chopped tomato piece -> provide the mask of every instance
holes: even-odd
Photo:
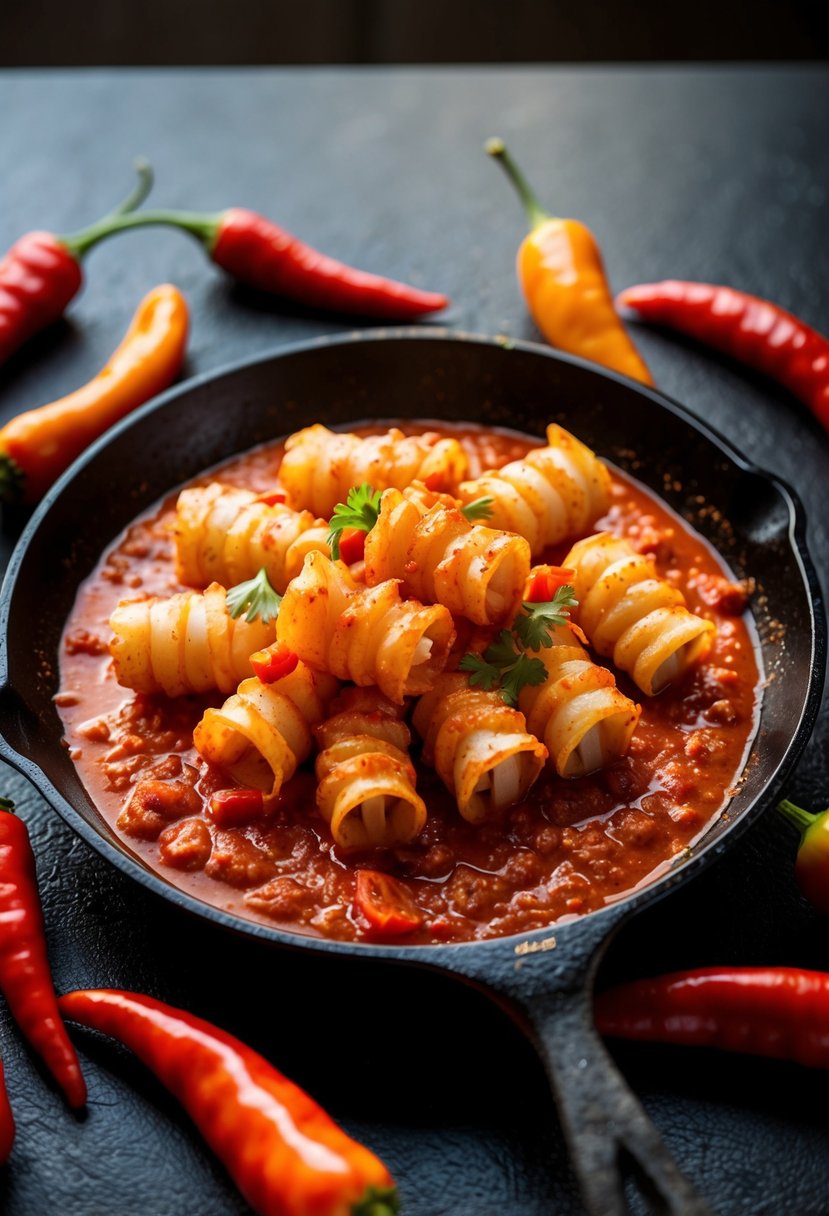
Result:
[[[269,506],[287,503],[287,496],[285,492],[279,491],[271,491],[258,495],[256,501]]]
[[[535,603],[547,603],[553,599],[557,590],[566,585],[573,583],[575,571],[570,568],[548,565],[540,565],[531,570],[525,589],[524,601]]]
[[[280,642],[275,642],[270,646],[251,655],[250,662],[255,675],[264,683],[271,684],[294,671],[298,664],[299,660],[297,655]]]
[[[446,483],[445,474],[441,472],[434,472],[427,476],[424,483],[429,490],[437,492],[445,491],[448,488]]]
[[[215,792],[210,798],[209,809],[212,818],[217,825],[226,828],[240,825],[262,815],[264,808],[264,796],[261,790],[246,788],[231,788]]]
[[[339,543],[340,560],[349,565],[362,560],[364,556],[366,534],[363,530],[347,526],[341,533]]]
[[[381,872],[365,869],[358,871],[356,883],[355,906],[369,924],[375,936],[395,937],[411,933],[423,923],[424,915],[415,903],[407,888],[397,880]]]

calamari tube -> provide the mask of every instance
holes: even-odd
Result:
[[[434,767],[444,784],[455,797],[461,815],[471,823],[483,823],[492,813],[519,802],[542,771],[547,755],[547,747],[527,730],[524,715],[504,702],[499,693],[471,688],[463,673],[445,673],[430,692],[418,700],[413,717],[413,726],[424,741],[423,760]]]
[[[573,582],[578,605],[573,612],[573,619],[582,629],[598,653],[612,658],[617,667],[631,675],[638,687],[647,695],[655,695],[677,679],[709,650],[715,628],[712,622],[690,612],[680,591],[658,575],[652,558],[637,552],[629,542],[605,533],[598,533],[576,543],[562,563],[574,571]]]

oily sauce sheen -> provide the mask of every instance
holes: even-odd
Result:
[[[643,707],[629,754],[599,773],[568,782],[548,768],[523,802],[480,828],[465,822],[435,774],[418,763],[418,788],[429,809],[428,825],[412,845],[361,855],[342,855],[316,810],[311,762],[295,775],[268,816],[244,827],[218,828],[204,810],[211,793],[228,786],[228,778],[202,761],[192,746],[192,731],[208,704],[222,704],[223,696],[175,699],[134,693],[116,684],[108,651],[109,617],[119,600],[183,590],[175,576],[171,530],[176,495],[133,524],[81,588],[63,636],[58,704],[70,753],[98,810],[130,849],[170,882],[207,903],[267,925],[344,940],[371,940],[369,928],[352,908],[357,870],[363,865],[404,880],[425,918],[422,928],[404,938],[410,944],[482,939],[531,930],[595,910],[658,876],[696,840],[729,799],[757,724],[760,680],[754,644],[744,615],[746,589],[733,583],[706,541],[634,480],[613,470],[613,505],[593,530],[609,530],[655,556],[659,572],[681,589],[691,610],[715,621],[717,636],[705,661],[656,698],[644,697],[623,673],[615,672],[620,689]],[[461,437],[477,472],[523,457],[535,441],[470,425],[442,430]],[[272,487],[282,448],[276,443],[236,459],[202,481],[217,479],[261,493]],[[127,800],[133,784],[150,779],[155,793],[151,801]],[[559,561],[563,553],[551,552],[543,560]],[[427,428],[400,424],[410,434]]]

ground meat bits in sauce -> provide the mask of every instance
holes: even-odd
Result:
[[[620,688],[644,706],[629,754],[604,771],[570,782],[545,774],[525,802],[477,829],[464,821],[435,774],[419,768],[419,789],[431,812],[425,830],[411,845],[377,855],[344,858],[315,810],[313,774],[300,770],[267,816],[237,828],[219,828],[204,811],[211,794],[229,783],[192,749],[192,731],[208,702],[201,698],[168,699],[133,694],[115,684],[105,648],[109,615],[120,598],[176,592],[169,527],[174,499],[134,524],[83,586],[64,635],[60,706],[70,752],[102,814],[122,833],[132,849],[175,884],[203,900],[253,920],[346,940],[361,937],[360,921],[352,912],[356,867],[368,865],[404,881],[426,919],[407,942],[460,941],[516,933],[589,912],[653,877],[689,846],[728,799],[756,724],[759,678],[754,647],[742,613],[752,587],[732,581],[702,539],[635,482],[614,473],[613,506],[597,526],[628,537],[640,551],[652,554],[661,573],[684,591],[690,608],[716,621],[717,636],[707,661],[657,698],[645,698],[618,672]],[[262,493],[272,486],[280,451],[278,444],[235,460],[222,471],[221,479]],[[516,436],[468,428],[464,442],[481,470],[522,456],[531,445]]]

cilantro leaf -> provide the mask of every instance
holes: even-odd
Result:
[[[525,611],[514,620],[513,629],[525,649],[536,651],[543,647],[552,646],[551,628],[564,624],[570,614],[570,610],[578,604],[574,587],[569,583],[557,589],[552,601],[538,603],[524,602],[522,606]]]
[[[339,559],[339,540],[344,529],[351,528],[366,532],[370,531],[377,522],[380,508],[381,491],[376,491],[366,482],[349,490],[345,503],[339,503],[335,506],[330,522],[327,541],[331,548],[331,555],[335,560]]]
[[[515,662],[519,652],[512,634],[509,629],[503,629],[496,640],[489,645],[484,653],[486,660],[498,667],[504,668]]]
[[[265,567],[261,567],[255,578],[242,582],[226,591],[226,603],[228,611],[234,620],[243,614],[249,623],[259,617],[264,624],[277,617],[283,597],[277,593],[270,583]]]
[[[518,656],[516,661],[504,674],[501,684],[501,696],[508,705],[517,706],[519,692],[526,686],[533,686],[543,683],[547,677],[547,671],[542,661],[537,658],[531,658],[524,652]]]
[[[486,661],[483,656],[473,653],[466,653],[459,663],[459,669],[470,672],[469,683],[472,687],[478,686],[489,692],[499,684],[501,674],[498,667]]]
[[[470,502],[461,508],[461,512],[470,523],[489,518],[493,513],[493,498],[489,496],[484,496]]]

